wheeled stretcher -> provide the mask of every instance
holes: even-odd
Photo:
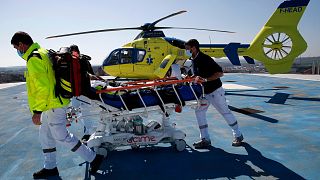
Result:
[[[138,148],[141,146],[152,146],[161,143],[169,143],[179,151],[184,150],[186,143],[184,140],[186,134],[168,122],[170,115],[175,109],[178,113],[180,108],[186,106],[190,106],[194,107],[198,106],[203,93],[203,88],[201,83],[197,84],[192,83],[195,79],[188,78],[183,80],[169,79],[162,79],[150,81],[138,81],[123,83],[117,87],[112,87],[102,90],[98,90],[95,92],[97,95],[95,103],[102,109],[100,113],[100,121],[95,133],[93,133],[87,143],[88,147],[93,147],[97,153],[102,154],[106,156],[108,151],[112,150],[117,147],[124,146],[130,146],[133,148]],[[162,117],[161,122],[151,121],[146,125],[143,121],[152,112],[158,112]]]

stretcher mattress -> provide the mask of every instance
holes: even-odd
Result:
[[[163,106],[161,101],[155,90],[151,89],[140,89],[139,92],[143,100],[143,103],[139,96],[136,90],[127,92],[123,94],[124,93],[119,93],[115,92],[112,94],[102,93],[101,95],[104,103],[113,107],[120,109],[125,109],[125,107],[119,96],[120,94],[126,105],[129,110],[131,110],[135,108],[139,108],[144,107],[144,102],[147,107],[152,106],[159,105],[162,109]],[[165,86],[157,89],[160,96],[164,104],[170,103],[181,104],[171,84],[170,86]],[[183,105],[185,105],[185,101],[195,100],[196,98],[189,85],[176,85],[175,88]],[[191,86],[195,93],[198,98],[202,95],[202,86],[197,84]]]

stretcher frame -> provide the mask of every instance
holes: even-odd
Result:
[[[180,108],[188,106],[192,108],[198,107],[200,103],[200,100],[197,95],[191,84],[196,79],[192,78],[187,78],[180,80],[172,78],[162,78],[164,79],[151,80],[146,80],[127,82],[118,87],[108,88],[104,90],[100,90],[95,93],[99,94],[100,101],[93,101],[102,109],[100,112],[100,121],[95,133],[93,133],[87,143],[87,145],[95,150],[99,154],[107,156],[107,152],[121,146],[130,146],[134,149],[143,146],[153,146],[159,143],[169,143],[178,151],[182,151],[185,149],[186,143],[184,139],[187,135],[185,133],[175,127],[175,123],[170,124],[169,119],[171,113],[177,108],[177,104],[171,103],[165,103],[157,90],[161,87],[171,85],[179,102]],[[139,117],[148,118],[149,113],[159,112],[162,117],[160,124],[156,121],[151,121],[146,125],[142,123],[144,132],[140,134],[130,130],[125,126],[122,128],[117,126],[120,122],[129,123],[135,120],[134,118]],[[128,90],[135,91],[143,105],[142,107],[129,110],[127,105],[119,91]],[[146,106],[146,104],[140,93],[140,90],[146,88],[151,89],[155,91],[161,103],[162,108],[158,105],[150,106]],[[184,105],[179,96],[175,86],[182,83],[189,83],[190,89],[194,96],[194,100],[186,101]],[[125,107],[120,109],[111,106],[105,103],[102,97],[102,93],[109,93],[112,92],[117,94]],[[202,97],[204,91],[200,80],[199,83],[202,88]]]

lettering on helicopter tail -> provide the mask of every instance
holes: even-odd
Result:
[[[156,137],[154,136],[135,136],[131,138],[126,141],[130,144],[131,144],[143,142],[154,142],[156,141]]]
[[[285,8],[280,8],[280,13],[298,13],[302,12],[302,7],[289,7]]]

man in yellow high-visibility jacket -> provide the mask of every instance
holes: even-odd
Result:
[[[44,168],[33,174],[33,179],[42,179],[59,175],[56,160],[56,141],[59,142],[72,151],[78,153],[82,158],[90,163],[90,172],[95,173],[98,169],[103,159],[103,155],[99,155],[83,144],[71,133],[66,128],[66,107],[71,100],[60,97],[61,98],[55,96],[55,85],[56,81],[52,64],[47,54],[47,50],[40,47],[38,43],[34,43],[29,34],[20,31],[15,33],[11,40],[12,45],[16,49],[19,56],[26,60],[26,64],[27,68],[26,77],[29,107],[32,114],[32,120],[35,125],[40,125],[39,132],[39,137],[43,151],[44,159]]]

